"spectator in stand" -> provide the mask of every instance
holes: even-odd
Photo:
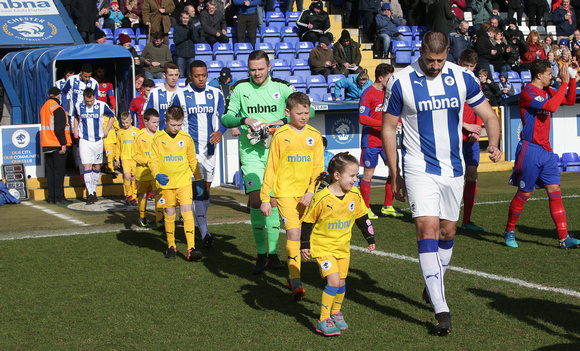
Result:
[[[176,46],[176,58],[180,73],[180,77],[187,78],[188,74],[189,66],[195,59],[195,44],[199,42],[198,31],[191,24],[190,17],[188,13],[184,11],[181,15],[180,22],[174,29],[174,35],[173,39]]]
[[[341,101],[341,89],[345,89],[345,96],[344,101],[357,101],[361,99],[362,94],[367,88],[374,83],[369,79],[368,73],[363,72],[362,73],[355,75],[350,76],[346,78],[340,80],[335,83],[334,90],[334,97],[336,101]]]
[[[573,34],[573,38],[570,41],[569,47],[573,56],[576,55],[576,54],[580,48],[580,29],[576,29]]]
[[[220,89],[225,99],[226,99],[231,95],[232,87],[236,82],[233,80],[230,68],[224,66],[220,72],[219,77],[212,80],[207,85]]]
[[[404,26],[407,25],[407,21],[404,17],[404,13],[402,9],[401,5],[398,0],[385,0],[384,3],[388,3],[390,5],[390,9],[392,13],[400,19],[400,25]],[[382,10],[380,9],[377,11],[379,12]],[[376,20],[376,15],[375,17],[375,22]],[[382,4],[381,7],[382,9]]]
[[[124,15],[120,9],[119,4],[117,0],[112,0],[114,1],[111,1],[109,18],[114,24],[114,28],[121,28],[123,19],[124,19]]]
[[[181,14],[185,11],[187,6],[193,6],[194,4],[193,0],[173,0],[175,9],[172,11],[170,21],[171,19],[171,25],[172,27],[176,27],[181,21]]]
[[[580,50],[578,51],[577,51],[575,55],[572,56],[572,59],[573,65],[569,67],[579,67],[577,70],[577,73],[580,73],[580,54]],[[580,82],[577,82],[576,85],[577,87],[580,86]]]
[[[203,30],[205,34],[205,39],[213,48],[213,44],[217,42],[222,43],[227,43],[230,41],[226,35],[227,34],[226,27],[226,22],[224,18],[223,13],[216,11],[216,3],[214,0],[210,0],[206,5],[206,9],[200,14],[200,19]]]
[[[334,58],[338,64],[338,67],[342,75],[348,76],[350,74],[358,74],[364,71],[359,65],[362,59],[362,55],[360,49],[360,44],[352,40],[349,31],[345,29],[341,34],[341,38],[334,44],[333,49]]]
[[[312,74],[319,74],[323,75],[325,79],[331,74],[340,74],[340,72],[337,68],[337,63],[335,59],[332,51],[330,48],[330,40],[326,36],[322,36],[319,40],[319,45],[314,48],[310,53],[309,60]]]
[[[376,33],[375,18],[377,13],[381,7],[381,0],[360,0],[359,3],[359,10],[362,14],[365,23],[364,28],[370,41],[374,41],[374,34]]]
[[[402,36],[398,31],[398,27],[400,24],[400,18],[394,15],[388,3],[382,4],[381,10],[376,16],[376,34],[377,38],[381,41],[383,48],[384,57],[387,58],[389,54],[389,50],[391,39]]]
[[[152,38],[143,50],[140,57],[145,73],[145,79],[163,79],[163,72],[165,64],[172,61],[172,55],[167,44],[164,43],[164,32],[158,32],[153,34],[152,33]]]
[[[492,11],[492,16],[490,20],[490,24],[499,28],[503,30],[505,26],[505,24],[504,20],[499,11],[500,6],[496,3],[493,3],[492,6],[493,10]],[[498,21],[496,23],[494,19]],[[497,23],[497,25],[494,24]]]
[[[287,0],[286,5],[287,5],[286,10],[286,12],[293,11],[294,4],[294,0]],[[296,11],[302,12],[303,10],[303,0],[296,0]],[[347,6],[345,1],[345,8]]]
[[[469,27],[469,23],[463,19],[460,23],[456,29],[448,34],[449,39],[450,43],[450,47],[447,60],[452,62],[457,63],[461,56],[461,54],[464,50],[472,47],[472,43],[468,31]]]
[[[141,19],[141,15],[143,7],[144,0],[122,0],[120,3],[120,9],[124,15],[123,24],[122,26],[125,28],[132,28],[135,30],[140,25]]]
[[[531,31],[526,40],[528,47],[528,51],[521,53],[521,60],[522,66],[525,70],[529,70],[530,64],[537,59],[546,59],[547,57],[543,55],[540,36],[536,31]]]
[[[249,41],[255,47],[256,39],[256,32],[258,24],[257,6],[260,4],[261,0],[233,0],[234,4],[238,8],[238,12],[237,19],[238,20],[237,37],[238,43],[242,43],[246,42],[245,38],[247,29]]]
[[[555,52],[556,58],[559,58],[561,55],[563,50],[567,48],[568,48],[568,39],[562,38],[563,39],[559,39],[559,44],[557,49]]]
[[[321,39],[319,38],[326,37],[330,43],[333,39],[332,33],[329,32],[331,27],[328,13],[323,10],[323,5],[321,1],[316,1],[311,3],[310,7],[302,12],[296,24],[300,30],[300,37],[302,41],[309,41],[314,44]]]
[[[526,13],[528,17],[528,22],[529,20],[528,26],[542,26],[542,18],[546,7],[547,8],[547,0],[527,0],[527,4]]]
[[[433,19],[433,30],[438,31],[445,33],[449,33],[453,29],[455,25],[455,21],[457,18],[452,11],[451,4],[449,0],[437,0],[430,9],[430,14]]]
[[[343,27],[346,28],[358,28],[358,0],[345,0],[344,5],[344,11],[345,9]],[[288,4],[289,3],[294,0],[288,0]]]
[[[491,60],[490,63],[494,68],[494,71],[499,72],[502,74],[507,74],[506,72],[510,71],[511,67],[507,64],[506,59],[506,53],[508,46],[503,36],[503,32],[498,29],[494,34],[495,48],[498,53],[497,57]]]
[[[521,53],[528,52],[529,48],[525,41],[521,40],[517,32],[512,32],[510,37],[507,41],[508,46],[504,55],[506,63],[512,68],[510,69],[519,73],[525,69],[521,67],[520,56]]]
[[[142,18],[145,25],[149,27],[150,33],[157,33],[162,32],[164,36],[170,32],[171,26],[171,20],[169,15],[174,11],[175,7],[173,0],[144,0],[142,11]],[[167,38],[166,44],[168,44],[168,40]]]
[[[473,0],[471,5],[473,12],[473,27],[475,31],[480,28],[483,23],[489,23],[493,13],[493,9],[492,4],[490,0]],[[515,0],[520,1],[522,0]]]
[[[575,11],[570,5],[570,0],[562,0],[562,4],[555,9],[552,14],[552,22],[556,27],[556,32],[559,41],[562,38],[571,39],[575,31],[578,27],[577,22]]]
[[[97,28],[95,28],[95,34],[94,32],[95,41],[91,43],[101,44],[105,44],[107,39],[106,35],[101,29]]]
[[[522,25],[522,18],[523,14],[524,2],[523,0],[507,0],[508,12],[508,19],[510,20],[514,18],[514,14],[517,13],[517,25],[520,26]]]
[[[572,56],[570,51],[568,48],[564,48],[566,49],[563,49],[561,55],[557,60],[558,66],[560,71],[562,70],[562,66],[566,63],[569,67],[571,65],[572,61]]]
[[[196,14],[195,7],[191,5],[189,5],[185,7],[185,11],[189,14],[190,18],[190,25],[197,30],[198,34],[198,43],[205,43],[205,34],[202,27],[201,22],[199,15]]]
[[[504,32],[504,37],[507,38],[511,38],[513,32],[517,33],[519,38],[522,42],[526,41],[522,31],[517,27],[516,22],[517,24],[516,19],[512,18],[510,18],[508,22],[508,26]]]
[[[553,38],[551,35],[547,35],[544,39],[542,45],[542,49],[543,55],[547,57],[549,52],[558,50],[558,46],[557,45],[556,46]],[[557,76],[557,75],[558,74],[554,75]]]
[[[489,77],[490,73],[485,69],[480,69],[478,72],[478,77],[480,81],[481,86],[481,90],[491,106],[498,106],[498,102],[497,97],[501,96],[501,92],[499,88],[497,83],[493,82]]]
[[[503,53],[499,52],[496,46],[495,38],[495,34],[500,30],[496,28],[489,26],[486,32],[478,38],[475,44],[475,49],[478,54],[477,71],[485,70],[487,72],[491,72],[490,63],[491,61],[495,61],[499,59]]]
[[[499,21],[496,17],[492,17],[490,20],[490,26],[495,27],[501,30],[502,32],[503,30],[499,25]]]
[[[119,39],[119,45],[123,46],[124,47],[131,52],[132,55],[136,66],[136,70],[141,68],[140,65],[140,58],[137,52],[133,46],[132,43],[132,39],[127,34],[123,33],[122,32],[119,36],[118,41]]]
[[[498,84],[501,93],[501,97],[500,101],[506,100],[510,97],[515,95],[514,87],[512,83],[508,82],[506,76],[502,74],[499,77],[500,82]]]
[[[462,20],[464,19],[464,12],[466,8],[466,0],[452,0],[450,1],[452,10],[456,17]]]
[[[98,18],[99,12],[96,6],[96,0],[71,0],[71,13],[75,24],[83,40],[87,43],[93,42],[95,38],[94,35],[96,27],[95,24]]]
[[[110,14],[110,0],[100,0],[96,2],[98,13],[98,20],[97,18],[98,25],[97,25],[100,29],[105,28],[111,29],[113,32],[115,28],[114,21],[109,18]]]
[[[556,61],[555,51],[550,51],[547,56],[548,57],[548,61],[552,72],[552,76],[550,86],[556,89],[560,87],[562,81],[560,77],[559,76],[559,68],[557,60]]]

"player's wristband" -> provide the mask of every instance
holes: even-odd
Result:
[[[279,120],[283,122],[283,125],[287,124],[288,122],[286,118],[283,118]]]
[[[247,118],[245,117],[244,117],[240,119],[241,125],[245,125],[245,122]]]

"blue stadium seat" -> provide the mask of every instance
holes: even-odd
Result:
[[[261,42],[266,43],[270,43],[273,45],[280,42],[280,29],[276,27],[262,27],[261,30]]]
[[[322,101],[326,102],[330,102],[335,101],[334,98],[333,94],[328,93],[323,96],[323,100]]]
[[[138,45],[134,46],[134,47],[138,55],[142,55],[141,54],[144,48],[144,45]]]
[[[327,79],[328,83],[328,88],[329,88],[331,92],[333,92],[332,88],[333,88],[336,82],[340,80],[345,78],[345,76],[341,74],[331,74],[333,75],[328,75]]]
[[[226,65],[233,72],[248,72],[248,70],[247,61],[239,60],[231,60],[233,61],[228,61]]]
[[[564,170],[564,164],[561,159],[559,155],[555,153],[554,152],[553,156],[558,165],[559,172],[563,172]]]
[[[392,41],[392,47],[391,49],[392,53],[396,54],[398,52],[396,51],[403,50],[412,51],[411,42],[409,41],[400,40],[398,41]]]
[[[295,46],[300,40],[298,35],[299,31],[297,27],[293,26],[287,26],[281,28],[281,38],[282,42],[287,43],[291,43]]]
[[[114,38],[112,30],[108,28],[103,28],[102,31],[107,35],[105,36],[109,39],[113,39]]]
[[[288,43],[284,42],[285,43],[276,43],[275,52],[276,58],[279,59],[284,59],[290,62],[296,58],[296,56],[295,49],[292,43]]]
[[[291,68],[287,60],[281,59],[275,59],[270,61],[272,75],[276,75],[278,78],[280,74],[291,74]]]
[[[310,42],[299,42],[296,46],[296,51],[298,60],[299,59],[304,59],[308,60],[309,58],[310,51],[314,48],[313,44]]]
[[[153,79],[154,84],[155,82],[155,87],[159,87],[164,85],[165,83],[165,79]]]
[[[270,53],[274,54],[274,45],[271,43],[260,43],[256,42],[255,46],[255,50],[261,50],[267,52],[265,53]]]
[[[206,43],[196,43],[195,46],[195,58],[199,60],[201,60],[207,63],[213,61],[213,55],[212,50],[210,45]]]
[[[234,59],[234,52],[230,43],[216,43],[215,42],[213,51],[214,59],[217,60],[221,60],[225,62],[229,61]]]
[[[132,42],[131,41],[132,45],[134,45],[136,41],[134,40],[136,39],[135,34],[131,28],[116,28],[114,32],[114,41],[117,45],[119,42],[118,38],[121,33],[128,35],[131,38]]]
[[[232,76],[233,80],[237,81],[240,80],[248,78],[248,72],[246,71],[244,72],[232,72]]]
[[[307,89],[308,89],[309,94],[318,94],[322,96],[323,95],[327,93],[328,93],[328,88],[327,83],[323,75],[311,75],[306,78]],[[316,100],[319,101],[321,100]]]
[[[143,39],[141,38],[148,39],[148,33],[146,29],[138,28],[137,27],[135,37],[138,39]]]
[[[295,26],[297,21],[299,18],[301,14],[301,12],[299,11],[289,11],[285,13],[285,18],[286,26]]]
[[[225,67],[223,62],[218,60],[213,60],[207,63],[208,76],[209,78],[209,73],[213,73],[217,72],[219,75],[219,73],[223,67]]]
[[[170,38],[168,39],[172,39],[173,37],[174,32],[174,28],[172,26],[169,31],[168,37]]]
[[[512,83],[521,83],[522,81],[518,73],[514,71],[511,71],[507,72],[507,80]]]
[[[310,99],[311,102],[318,101],[322,101],[322,97],[320,96],[324,96],[318,93],[315,93],[309,92],[308,95]]]
[[[306,88],[306,83],[303,76],[288,76],[282,79],[286,80],[289,83],[293,85],[296,89],[301,88],[307,89]]]
[[[311,70],[307,59],[296,59],[291,61],[291,66],[292,74],[294,75],[298,75],[305,76],[310,75]]]
[[[181,88],[184,88],[186,85],[186,78],[179,78],[177,82],[177,86]]]
[[[283,12],[275,11],[273,12],[266,12],[266,16],[265,21],[268,26],[271,26],[271,23],[281,23],[285,24],[285,17]]]
[[[562,154],[562,161],[564,166],[564,170],[567,172],[574,171],[580,171],[580,159],[577,153],[575,152],[567,152]]]
[[[248,58],[250,54],[254,50],[251,44],[249,43],[235,43],[233,47],[234,47],[234,55],[236,60],[241,60],[247,62]]]
[[[412,62],[412,51],[411,42],[404,40],[406,41],[397,41],[393,42],[392,50],[395,55],[395,62],[399,64],[408,64]]]
[[[418,39],[422,39],[422,38],[427,31],[427,27],[425,26],[413,26],[411,27],[413,39],[417,40]]]
[[[411,43],[411,49],[414,55],[417,52],[419,52],[422,44],[422,40],[420,39],[416,40],[415,38]]]
[[[519,74],[521,74],[521,80],[523,84],[528,83],[532,81],[531,71],[523,71]]]
[[[499,83],[500,81],[500,77],[499,79],[500,73],[496,71],[494,71],[492,75],[493,76],[493,80],[495,83]]]
[[[512,83],[512,84],[514,88],[514,95],[519,95],[521,93],[522,87],[521,83],[517,82],[516,83]]]
[[[411,41],[413,38],[413,33],[409,27],[407,26],[398,26],[397,28],[399,33],[403,34],[404,40]]]
[[[229,41],[229,43],[233,45],[233,44],[237,42],[237,32],[236,27],[226,27],[226,36],[228,37]]]

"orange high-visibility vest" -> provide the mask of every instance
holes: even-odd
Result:
[[[61,144],[56,136],[54,132],[54,111],[59,108],[63,108],[53,99],[49,99],[43,106],[40,111],[41,121],[41,143],[42,147],[60,147]],[[68,122],[68,117],[67,120],[67,125],[65,129],[65,135],[67,143],[67,146],[73,145],[72,144]]]

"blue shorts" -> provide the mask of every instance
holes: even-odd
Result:
[[[463,152],[464,160],[466,165],[478,166],[479,165],[480,155],[480,149],[479,142],[465,142],[464,140],[463,145]]]
[[[385,165],[387,164],[386,156],[384,151],[382,147],[367,147],[362,149],[361,156],[361,160],[360,162],[362,167],[370,169],[375,169],[378,164],[378,156],[380,155]]]
[[[560,184],[560,176],[557,162],[555,158],[553,152],[546,150],[539,145],[534,144],[527,141],[520,141],[517,146],[516,153],[516,161],[514,169],[509,181],[510,185],[518,186],[523,192],[530,192],[537,188],[542,188],[546,185],[555,184]]]

